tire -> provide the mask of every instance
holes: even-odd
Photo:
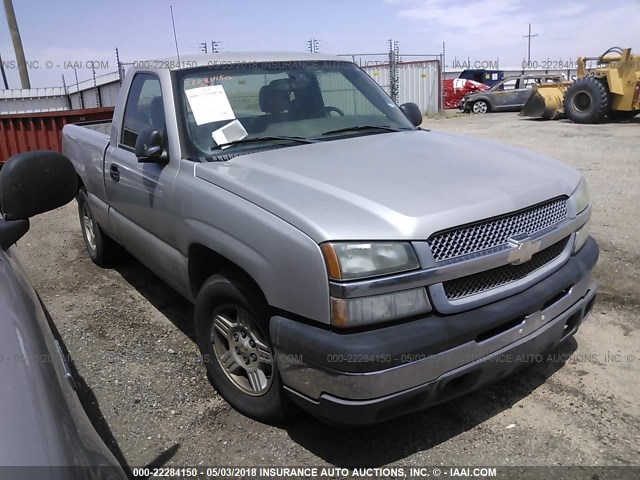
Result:
[[[623,120],[627,120],[631,119],[640,113],[640,111],[636,110],[626,111],[620,111],[610,110],[607,115],[610,119],[618,121]]]
[[[112,264],[119,255],[120,251],[119,245],[102,231],[92,215],[86,192],[82,187],[78,193],[77,198],[79,218],[85,247],[90,257],[95,264],[101,267],[106,267]]]
[[[609,106],[609,92],[602,82],[593,77],[584,77],[574,82],[568,89],[565,95],[564,102],[565,116],[575,123],[592,124],[602,122],[607,114]]]
[[[229,274],[215,274],[205,282],[197,296],[195,307],[195,331],[199,348],[210,379],[217,392],[234,408],[246,416],[268,423],[280,422],[288,415],[289,401],[283,389],[269,335],[269,316],[268,307],[262,298],[241,280]]]
[[[490,107],[487,101],[483,100],[476,100],[478,101],[474,102],[471,108],[472,112],[478,114],[482,114],[490,112]]]

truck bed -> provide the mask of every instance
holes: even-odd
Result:
[[[62,132],[62,151],[72,162],[83,184],[87,190],[101,199],[106,199],[105,194],[103,178],[104,158],[105,152],[110,142],[111,122],[103,122],[99,121],[65,125]]]
[[[110,137],[111,132],[111,128],[112,122],[110,121],[94,121],[92,122],[85,122],[74,124],[77,126],[83,127],[92,130],[102,133]]]

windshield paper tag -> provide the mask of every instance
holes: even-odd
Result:
[[[241,123],[237,119],[212,132],[212,137],[218,146],[219,145],[244,139],[248,134]],[[222,149],[228,148],[223,146]]]
[[[198,125],[226,120],[233,120],[236,118],[224,89],[222,85],[213,85],[204,87],[186,90],[185,92],[196,123]]]

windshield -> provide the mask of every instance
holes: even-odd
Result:
[[[280,147],[336,138],[346,135],[362,135],[414,128],[402,112],[373,80],[353,63],[347,62],[308,61],[304,62],[270,62],[226,65],[178,71],[178,84],[182,92],[183,126],[186,138],[184,142],[190,156],[204,156],[235,152],[245,149],[263,148],[262,142]]]

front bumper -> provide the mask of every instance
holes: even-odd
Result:
[[[591,310],[595,299],[596,285],[589,279],[598,257],[598,248],[594,239],[589,239],[580,252],[569,259],[562,268],[525,291],[485,306],[453,315],[431,315],[421,319],[359,333],[338,333],[281,317],[272,317],[270,331],[279,369],[285,388],[294,402],[316,415],[338,423],[358,425],[378,422],[450,399],[508,375],[519,367],[534,360],[539,355],[556,347],[575,332]]]

